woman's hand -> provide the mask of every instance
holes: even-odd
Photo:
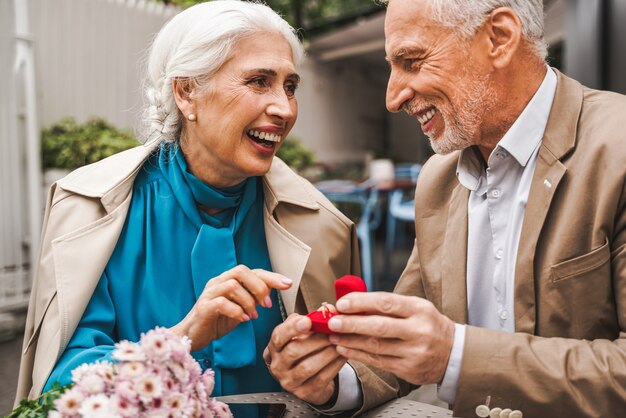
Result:
[[[243,265],[239,265],[210,280],[206,285],[201,295],[191,310],[181,322],[170,329],[179,335],[184,335],[191,339],[193,352],[202,348],[214,340],[218,339],[230,332],[240,323],[258,318],[257,305],[267,308],[272,308],[270,293],[272,289],[284,290],[289,288],[292,284],[291,280],[279,274],[260,269],[251,270]]]

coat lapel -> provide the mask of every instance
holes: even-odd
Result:
[[[65,345],[71,337],[101,277],[109,258],[113,251],[123,226],[130,199],[130,194],[119,211],[104,217],[78,231],[60,239],[53,241],[52,246],[52,251],[54,262],[59,310],[61,322],[61,352],[65,349]],[[98,247],[99,255],[94,257],[94,242],[101,243]]]
[[[467,212],[468,206],[469,190],[459,184],[453,191],[449,206],[442,258],[442,276],[441,280],[442,306],[442,312],[452,320],[459,323],[467,323],[467,290],[466,281],[468,222]]]
[[[538,240],[550,207],[559,185],[567,170],[565,166],[560,160],[575,146],[576,138],[576,128],[582,105],[582,87],[576,82],[564,76],[557,71],[558,80],[556,94],[546,129],[538,155],[537,162],[530,190],[519,242],[515,275],[515,317],[516,331],[534,334],[536,319],[534,265],[534,258]]]
[[[311,252],[311,248],[292,234],[282,225],[288,225],[292,219],[287,213],[280,217],[280,224],[277,220],[281,205],[294,205],[311,210],[319,210],[319,204],[305,191],[306,187],[299,187],[299,182],[296,175],[280,160],[275,158],[269,171],[264,178],[264,196],[265,200],[264,215],[264,221],[266,237],[272,270],[293,280],[293,285],[287,290],[281,292],[281,298],[287,315],[294,313],[301,280]]]

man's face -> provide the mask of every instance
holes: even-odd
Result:
[[[482,59],[479,38],[462,39],[451,29],[442,26],[431,19],[428,0],[390,0],[385,21],[386,52],[391,68],[386,101],[388,110],[392,112],[405,111],[418,119],[424,132],[429,138],[435,152],[445,154],[474,145],[480,145],[483,125],[487,116],[495,101],[495,93],[489,83],[489,73]]]

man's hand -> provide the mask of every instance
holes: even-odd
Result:
[[[327,335],[310,332],[311,322],[309,318],[296,314],[292,314],[281,324],[274,329],[269,343],[263,354],[264,359],[271,373],[281,385],[285,389],[301,399],[314,405],[322,405],[330,399],[335,389],[334,379],[346,362],[345,358],[341,357],[329,341]]]
[[[341,334],[329,336],[330,342],[336,345],[337,352],[343,356],[390,372],[402,379],[414,384],[442,383],[454,339],[454,322],[443,315],[428,301],[424,299],[382,292],[348,294],[337,302],[336,307],[340,313],[351,314],[335,316],[329,320],[329,329]]]

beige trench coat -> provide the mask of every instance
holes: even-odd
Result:
[[[52,186],[46,206],[40,255],[31,295],[26,325],[17,394],[18,400],[26,396],[35,397],[40,393],[51,371],[72,336],[116,244],[129,208],[133,182],[139,168],[157,146],[151,145],[137,147],[94,164],[78,169]],[[264,223],[272,269],[292,279],[294,283],[290,289],[280,293],[287,314],[294,312],[305,313],[318,308],[323,301],[334,301],[333,280],[346,274],[360,274],[357,240],[353,223],[343,215],[312,185],[294,173],[280,160],[276,158],[264,179]]]

